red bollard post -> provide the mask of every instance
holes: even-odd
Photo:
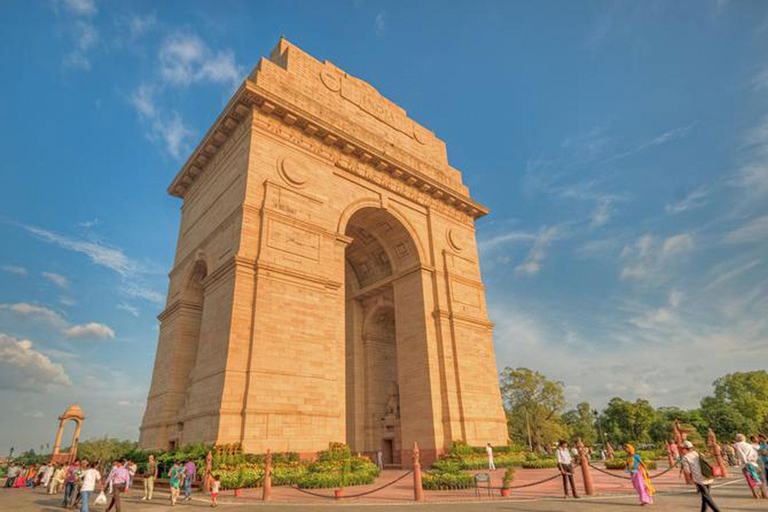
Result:
[[[576,444],[579,456],[579,459],[582,472],[585,494],[589,496],[594,495],[594,486],[589,464],[589,460],[587,456],[586,448],[583,443],[581,438],[579,437]]]
[[[266,455],[264,480],[263,487],[262,500],[266,501],[270,500],[271,496],[271,484],[272,462],[272,457],[271,450],[267,449]]]
[[[667,454],[669,467],[672,467],[675,463],[675,462],[672,450],[672,444],[670,441],[666,441]]]
[[[206,494],[210,492],[211,483],[212,475],[212,454],[210,450],[206,457],[206,467],[204,480],[203,485],[204,491]]]
[[[414,442],[412,455],[413,459],[413,471],[414,493],[414,497],[415,501],[422,501],[423,499],[422,477],[420,461],[420,455],[417,442]]]

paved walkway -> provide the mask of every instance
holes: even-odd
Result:
[[[366,497],[347,499],[339,501],[306,495],[288,487],[273,487],[273,501],[267,504],[260,501],[261,489],[246,490],[243,498],[235,498],[231,492],[222,493],[220,510],[236,512],[258,508],[265,511],[329,511],[333,507],[339,507],[343,510],[369,510],[384,512],[423,510],[429,512],[529,511],[536,512],[553,512],[567,510],[576,512],[621,510],[638,505],[630,483],[592,470],[599,496],[577,500],[562,498],[561,481],[557,478],[543,484],[512,491],[512,498],[501,498],[498,490],[482,491],[479,498],[473,490],[449,491],[424,491],[425,503],[417,504],[413,501],[412,480],[411,475],[382,491]],[[684,484],[676,469],[655,480],[658,493],[653,509],[673,512],[698,509],[699,499],[692,489]],[[61,495],[49,496],[40,489],[0,489],[0,511],[43,512],[60,511]],[[753,500],[741,476],[732,469],[730,478],[718,480],[713,494],[724,511],[768,510],[768,500]],[[160,491],[151,503],[140,501],[141,491],[135,488],[124,500],[124,511],[154,512],[168,509],[168,494]],[[555,472],[551,470],[518,470],[513,486],[523,485],[551,477]],[[402,475],[403,471],[388,470],[384,472],[374,485],[349,487],[346,494],[355,494],[379,487]],[[180,504],[180,509],[209,509],[210,499],[198,494],[193,501]],[[492,485],[500,486],[503,470],[492,472]],[[332,489],[312,491],[327,496],[333,496]],[[582,488],[580,471],[576,471],[577,487]],[[92,511],[100,512],[105,508],[91,506]]]

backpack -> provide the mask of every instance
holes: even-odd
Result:
[[[713,470],[713,466],[712,462],[705,457],[706,456],[700,454],[699,457],[700,470],[704,479],[712,479],[714,474]]]

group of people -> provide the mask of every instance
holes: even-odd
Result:
[[[138,466],[133,460],[114,460],[111,466],[99,463],[92,464],[85,460],[74,461],[70,464],[44,464],[37,468],[33,465],[11,464],[8,469],[5,488],[42,487],[51,495],[63,492],[62,507],[70,509],[78,508],[82,512],[88,512],[92,494],[98,489],[104,496],[103,500],[107,500],[106,496],[110,495],[107,512],[121,512],[121,496],[128,493],[133,485],[135,476],[138,472]],[[189,460],[183,466],[179,460],[174,462],[167,474],[170,486],[170,502],[173,507],[179,499],[188,501],[192,499],[192,486],[198,472],[194,461]],[[142,474],[144,491],[142,500],[149,501],[153,499],[155,482],[159,475],[159,467],[151,454]],[[218,497],[220,486],[219,476],[213,476],[211,483],[211,507],[218,506]],[[182,489],[185,495],[181,498]]]

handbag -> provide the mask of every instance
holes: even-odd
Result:
[[[107,503],[107,498],[104,492],[105,491],[101,491],[97,497],[94,502],[95,505],[106,505]]]

